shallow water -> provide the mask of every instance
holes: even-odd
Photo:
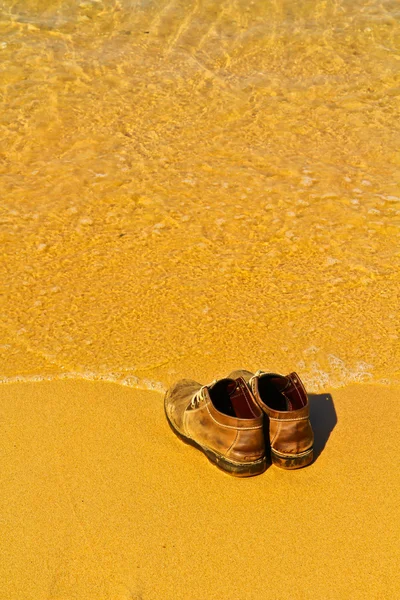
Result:
[[[2,252],[2,280],[5,285],[0,370],[3,380],[82,376],[122,381],[128,385],[164,387],[177,378],[189,376],[205,382],[236,367],[300,372],[311,390],[355,381],[399,382],[400,144],[400,6],[396,1],[288,1],[167,2],[22,0],[18,2],[0,2],[0,152]]]

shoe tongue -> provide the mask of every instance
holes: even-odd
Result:
[[[209,388],[211,399],[215,407],[221,412],[230,416],[245,419],[250,419],[257,416],[254,411],[255,407],[245,381],[241,376],[237,380],[229,379],[221,380]]]
[[[240,418],[254,418],[254,414],[251,410],[249,404],[249,398],[248,400],[249,392],[247,386],[243,378],[241,377],[233,382],[233,387],[229,389],[230,399],[236,416]]]
[[[233,380],[227,380],[227,384],[226,388],[228,393],[230,396],[235,392],[236,388],[236,381],[232,379]]]

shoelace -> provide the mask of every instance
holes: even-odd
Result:
[[[192,398],[190,405],[192,409],[198,408],[198,407],[200,403],[203,398],[203,390],[215,384],[217,380],[213,380],[210,384],[204,385],[196,392]]]
[[[262,370],[258,370],[249,380],[249,383],[252,388],[254,380],[262,375],[268,373]]]

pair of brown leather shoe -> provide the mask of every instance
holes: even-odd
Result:
[[[204,386],[194,381],[185,379],[178,382],[167,391],[165,398],[165,412],[172,430],[184,441],[203,451],[210,460],[227,473],[242,477],[262,474],[270,461],[283,469],[296,469],[307,465],[313,461],[313,434],[309,419],[309,407],[307,394],[299,376],[295,372],[287,376],[259,371],[255,374],[242,370],[231,372],[228,377]]]

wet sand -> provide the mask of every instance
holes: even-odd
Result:
[[[194,377],[196,369],[204,382],[242,365],[252,369],[268,367],[285,373],[296,368],[313,390],[355,382],[398,383],[400,358],[398,307],[400,280],[399,83],[398,12],[394,3],[362,0],[253,2],[229,0],[225,2],[104,0],[81,2],[54,0],[10,1],[0,20],[2,79],[0,160],[2,252],[1,278],[6,292],[0,351],[0,379],[69,373],[121,379],[133,377],[165,386],[181,376]]]
[[[211,465],[201,453],[179,441],[168,428],[163,412],[163,396],[158,392],[135,390],[107,382],[62,381],[1,385],[2,526],[0,576],[0,597],[9,600],[81,600],[256,599],[276,600],[353,599],[395,599],[399,597],[400,529],[399,495],[400,489],[397,450],[400,428],[398,389],[374,385],[354,385],[311,397],[311,413],[316,435],[317,458],[313,465],[297,472],[286,472],[271,466],[263,475],[243,480],[232,478]]]

